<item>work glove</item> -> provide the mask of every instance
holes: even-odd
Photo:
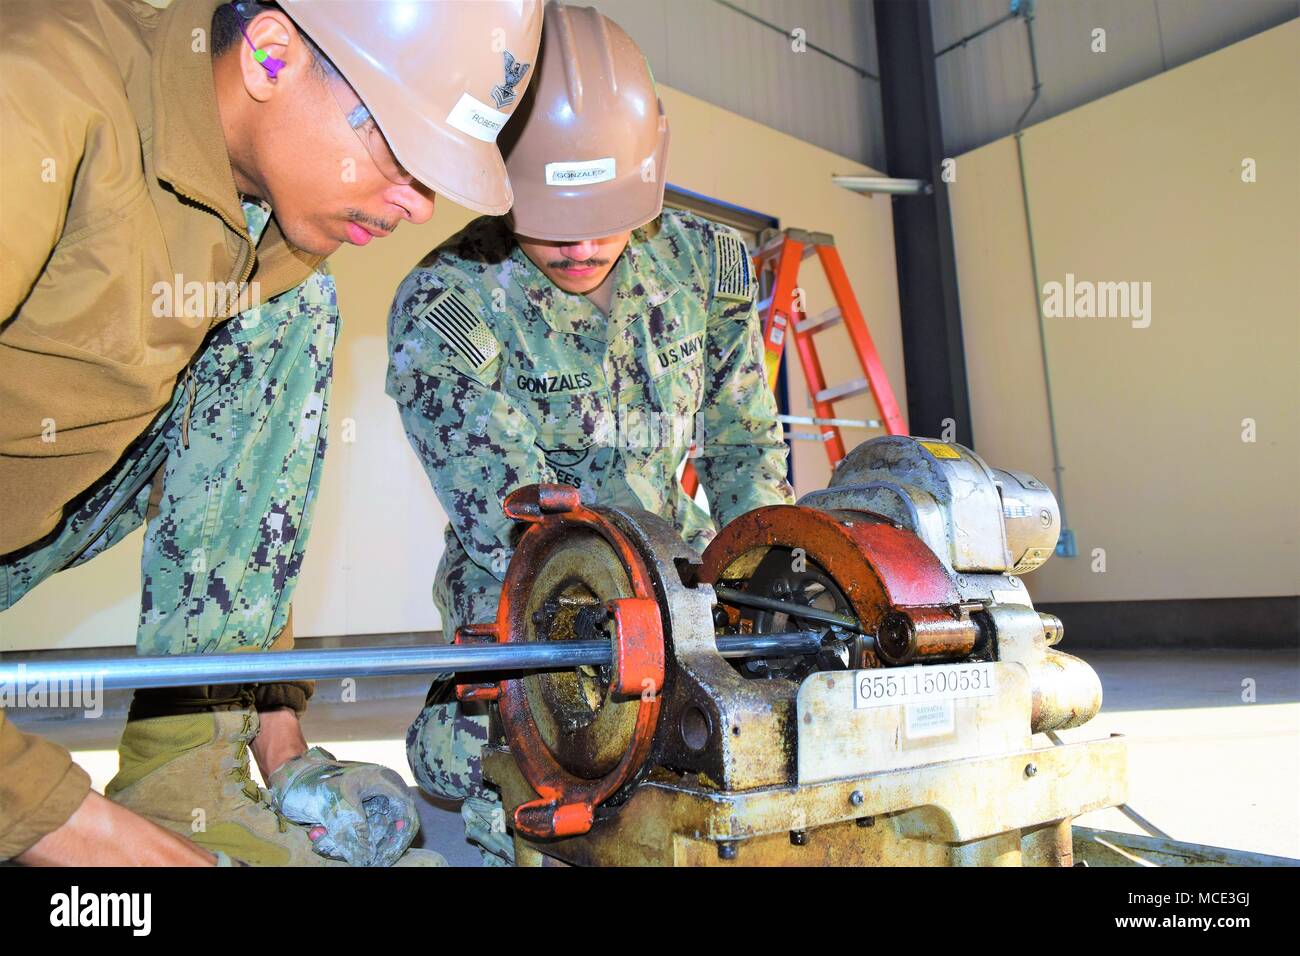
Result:
[[[339,760],[320,747],[313,747],[302,755],[289,761],[270,775],[269,787],[279,812],[288,819],[307,828],[317,854],[346,861],[351,866],[391,866],[402,856],[418,831],[417,808],[403,779],[393,770],[374,764]]]

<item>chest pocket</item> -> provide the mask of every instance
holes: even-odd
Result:
[[[704,397],[706,372],[706,342],[705,333],[702,327],[650,352],[647,361],[659,410],[673,415],[693,416],[699,409]]]
[[[512,368],[507,370],[506,389],[515,407],[525,414],[536,430],[537,443],[554,467],[580,468],[589,457],[593,446],[607,444],[607,434],[612,422],[611,392],[599,373],[590,369],[559,371],[526,370]]]

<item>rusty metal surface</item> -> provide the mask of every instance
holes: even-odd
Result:
[[[616,655],[613,678],[609,690],[614,699],[626,700],[661,692],[665,678],[665,652],[663,630],[658,602],[652,597],[619,598],[608,603],[612,618]]]
[[[1099,677],[1092,667],[1077,657],[1054,650],[1048,650],[1037,665],[1030,670],[1034,693],[1032,725],[1035,734],[1081,726],[1091,720],[1100,710],[1103,693]]]
[[[1044,629],[1045,643],[1049,646],[1053,646],[1061,642],[1064,636],[1064,629],[1063,622],[1055,615],[1044,612],[1039,612],[1039,617]]]
[[[500,680],[495,710],[520,768],[537,797],[512,809],[516,830],[538,837],[583,834],[592,824],[596,808],[637,776],[650,752],[658,720],[664,677],[664,639],[660,616],[640,614],[636,635],[615,628],[615,667],[631,665],[638,679],[649,679],[652,686],[631,701],[615,699],[621,680],[616,670],[607,681],[594,672],[578,671]],[[583,507],[575,489],[552,485],[531,485],[513,492],[505,501],[506,514],[526,524],[506,573],[493,634],[500,643],[580,637],[581,611],[626,598],[656,602],[655,581],[641,551],[602,512]]]
[[[1021,860],[1021,832],[1126,800],[1127,750],[1122,736],[1105,739],[935,764],[803,786],[773,787],[738,793],[719,793],[680,781],[653,779],[643,782],[617,814],[595,824],[590,833],[578,838],[537,844],[543,853],[579,865],[682,865],[688,863],[781,863],[787,865],[936,865],[1034,862]],[[508,752],[497,749],[485,753],[485,774],[501,787],[508,808],[532,796]],[[718,859],[718,842],[737,842],[735,860]],[[800,847],[790,843],[791,830],[804,830],[808,841]],[[996,799],[971,799],[976,794],[996,795]]]
[[[485,643],[496,643],[498,639],[495,621],[467,624],[457,628],[453,636],[453,645],[468,646]],[[458,683],[454,685],[457,699],[463,702],[492,702],[498,698],[500,690],[498,683],[494,681],[476,683]]]
[[[1029,721],[1031,698],[1026,670],[1014,664],[985,664],[994,676],[995,693],[934,703],[863,707],[854,706],[854,683],[864,671],[826,672],[809,675],[798,694],[798,780],[802,785],[949,760],[1027,750],[1030,745]],[[938,720],[914,721],[911,715],[926,707],[947,709]],[[931,675],[940,669],[932,666],[923,672]]]
[[[804,605],[785,600],[776,599],[734,589],[715,585],[714,590],[719,600],[727,604],[762,610],[777,614],[792,615],[806,621],[837,626],[850,631],[861,632],[861,624],[850,615],[840,613],[813,605]]]
[[[962,612],[960,608],[907,608],[893,611],[883,619],[877,637],[876,646],[881,659],[891,664],[902,664],[914,662],[936,662],[962,660],[970,656],[981,636],[979,626]]]
[[[841,484],[816,507],[776,506],[754,510],[724,528],[701,557],[686,546],[669,523],[634,509],[585,507],[570,488],[534,488],[507,502],[509,513],[528,524],[509,569],[494,635],[499,640],[584,640],[614,624],[614,666],[524,678],[525,695],[503,680],[497,708],[505,732],[484,756],[484,775],[501,788],[522,862],[556,859],[575,864],[1071,865],[1071,820],[1084,812],[1125,802],[1128,752],[1119,737],[1033,750],[1031,732],[1079,725],[1097,713],[1101,683],[1087,663],[1050,649],[1061,636],[1060,622],[1036,612],[1016,574],[1040,563],[1042,541],[1024,501],[1047,502],[1021,475],[992,471],[965,448],[892,439],[859,461],[881,511],[825,510],[835,500],[863,508],[863,485]],[[788,621],[822,629],[815,655],[797,666],[732,664],[718,652],[718,633],[762,633]],[[749,613],[717,601],[716,584],[780,602]],[[800,618],[795,606],[853,618],[862,631]],[[991,682],[929,687],[930,678],[972,675]],[[909,675],[920,681],[902,704],[892,699],[898,681]],[[879,693],[855,695],[855,682],[888,684],[888,705]],[[1005,513],[998,481],[1024,495]],[[635,694],[648,675],[658,694]],[[1016,527],[1015,554],[1008,551],[1007,527]]]
[[[992,605],[982,613],[989,618],[996,633],[998,660],[1018,663],[1028,671],[1033,692],[1032,730],[1036,733],[1081,726],[1091,720],[1101,708],[1103,695],[1100,679],[1092,667],[1080,659],[1049,647],[1042,616],[1028,605]]]
[[[541,483],[519,488],[507,496],[503,503],[503,511],[508,518],[519,521],[531,521],[538,520],[546,515],[574,511],[582,507],[581,497],[578,489],[568,485]]]
[[[1026,866],[1039,866],[1068,867],[1073,866],[1075,861],[1071,820],[1067,819],[1046,823],[1040,826],[1022,830],[1022,864]]]
[[[706,785],[726,790],[789,782],[793,778],[794,748],[791,717],[797,684],[746,680],[718,653],[712,617],[715,600],[712,587],[698,581],[699,554],[690,549],[667,522],[630,509],[609,508],[604,511],[643,552],[654,557],[667,629],[670,666],[666,673],[663,704],[651,764],[694,775]]]
[[[583,667],[567,671],[533,674],[522,679],[530,713],[541,739],[560,765],[579,777],[596,778],[611,773],[633,742],[638,712],[637,705],[613,695],[614,667],[603,668]],[[529,625],[524,641],[565,642],[588,636],[605,636],[605,626],[587,623],[588,635],[581,626],[591,612],[602,612],[608,603],[628,597],[633,587],[616,551],[599,534],[580,528],[554,541],[546,551],[544,564],[535,567],[520,618]]]
[[[875,635],[864,633],[847,597],[823,567],[784,548],[771,548],[744,584],[744,591],[715,587],[720,602],[716,622],[721,631],[770,635],[792,627],[815,629],[820,633],[819,647],[811,654],[799,658],[748,660],[738,667],[744,677],[754,679],[784,678],[798,684],[809,673],[819,670],[841,670],[857,666],[872,666],[863,663],[875,650]]]
[[[771,547],[801,549],[808,559],[826,570],[847,596],[863,629],[873,633],[890,610],[902,607],[958,605],[959,599],[949,574],[933,552],[914,534],[868,514],[843,512],[826,512],[798,506],[777,505],[756,509],[726,526],[704,552],[699,579],[711,584],[747,576]]]

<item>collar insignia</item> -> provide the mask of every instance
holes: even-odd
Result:
[[[505,78],[503,83],[492,88],[490,94],[498,109],[512,103],[516,98],[514,87],[519,83],[530,68],[531,64],[518,62],[511,52],[507,50],[504,54],[504,66]]]

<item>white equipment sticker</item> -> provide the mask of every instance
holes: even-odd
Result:
[[[875,669],[857,672],[853,690],[855,708],[863,708],[928,703],[994,695],[996,691],[996,671],[993,663],[966,663],[957,664]]]
[[[485,142],[495,142],[500,132],[508,118],[508,114],[496,110],[466,92],[462,95],[446,118],[447,124],[475,138]]]
[[[1032,509],[1022,501],[1008,497],[1003,497],[1003,513],[1005,518],[1026,518],[1032,516]]]
[[[937,701],[905,705],[905,729],[907,738],[914,739],[949,735],[955,731],[955,708],[952,700]]]
[[[547,163],[544,168],[546,185],[561,186],[594,184],[612,180],[616,177],[616,161],[613,156],[594,160]]]

